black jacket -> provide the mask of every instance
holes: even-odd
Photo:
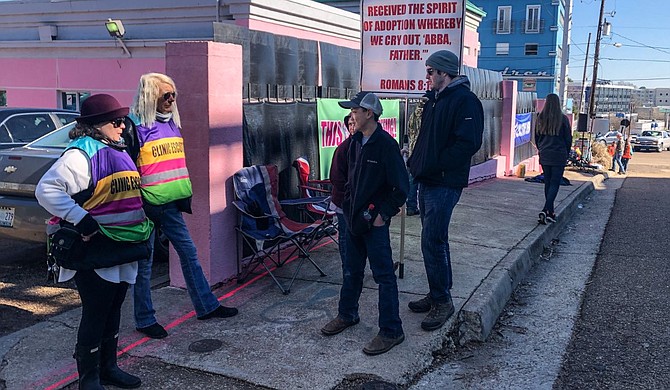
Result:
[[[430,91],[425,95],[428,99],[424,106],[421,129],[412,154],[407,163],[410,171],[416,182],[428,185],[460,188],[467,187],[472,156],[481,148],[484,123],[482,104],[475,94],[470,91],[470,85],[466,76],[460,76],[455,79],[439,94],[434,91]]]
[[[550,166],[565,166],[572,146],[572,134],[570,124],[567,118],[564,116],[559,134],[554,136],[538,134],[535,130],[535,143],[538,150],[540,164]]]
[[[382,217],[387,220],[398,213],[406,200],[409,187],[409,181],[407,171],[397,142],[377,123],[377,128],[366,143],[362,145],[362,133],[358,132],[353,135],[347,154],[348,171],[344,199],[342,207],[349,228],[352,233],[358,235],[365,233],[370,227],[377,215],[381,213]],[[374,205],[369,222],[364,218],[363,214],[371,204]]]

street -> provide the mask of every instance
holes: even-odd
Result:
[[[580,210],[538,261],[528,278],[517,288],[487,342],[458,349],[444,357],[438,368],[419,379],[412,389],[648,389],[670,388],[669,362],[666,358],[669,309],[666,220],[670,207],[664,200],[670,186],[670,153],[639,153],[634,155],[629,164],[629,174],[625,176],[614,175],[583,204]]]

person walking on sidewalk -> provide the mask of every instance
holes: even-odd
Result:
[[[624,169],[626,173],[628,168],[628,163],[632,157],[634,153],[630,140],[630,137],[626,139],[622,155],[622,162]]]
[[[616,141],[613,141],[612,143],[607,146],[607,150],[608,154],[612,157],[611,163],[611,167],[608,171],[615,171],[616,161],[615,163],[616,145]]]
[[[572,135],[570,123],[562,111],[559,97],[555,94],[548,94],[542,110],[538,116],[535,128],[534,137],[539,156],[539,160],[544,174],[544,184],[545,204],[539,215],[539,223],[556,222],[556,217],[554,209],[554,203],[557,196],[572,143]]]
[[[82,238],[71,248],[72,258],[56,259],[60,264],[59,283],[74,278],[82,305],[82,311],[75,352],[80,389],[103,389],[102,384],[109,384],[123,388],[135,388],[141,385],[140,378],[122,371],[117,364],[118,337],[122,306],[129,284],[135,283],[138,268],[137,257],[149,255],[148,240],[154,226],[144,213],[139,188],[139,175],[132,160],[120,142],[128,107],[122,107],[114,97],[106,94],[97,94],[89,97],[82,103],[80,116],[76,118],[77,124],[68,134],[72,140],[64,152],[38,182],[35,195],[40,205],[54,216],[48,227],[54,229],[52,240],[65,242],[65,238],[56,238],[60,230],[72,225]],[[143,247],[138,254],[134,253],[137,247]]]
[[[350,115],[344,116],[344,123],[349,135],[336,149],[334,152],[329,175],[332,186],[331,197],[331,208],[335,211],[338,225],[338,243],[340,255],[344,271],[344,266],[346,254],[346,238],[347,226],[342,207],[342,203],[344,199],[348,170],[347,159],[348,152],[352,137],[356,130]]]
[[[353,136],[347,155],[347,178],[345,195],[342,205],[344,216],[347,221],[346,250],[343,268],[343,281],[338,308],[338,315],[320,330],[324,335],[332,336],[359,322],[358,302],[362,291],[366,260],[369,260],[374,279],[378,286],[379,332],[362,350],[369,355],[383,354],[402,342],[405,338],[399,313],[399,303],[397,282],[393,264],[389,230],[390,219],[400,211],[400,207],[405,203],[409,186],[407,173],[398,143],[377,123],[383,110],[381,103],[374,93],[361,91],[351,100],[338,102],[341,107],[350,109],[356,132]]]
[[[615,150],[614,160],[618,166],[619,167],[618,174],[624,174],[626,173],[626,169],[623,163],[622,159],[624,151],[625,144],[621,134],[617,134],[617,138]]]
[[[141,76],[137,93],[131,111],[131,115],[136,125],[124,137],[141,176],[141,190],[147,215],[166,236],[177,252],[189,296],[199,320],[231,317],[238,313],[237,308],[222,306],[213,293],[200,265],[196,249],[182,215],[183,212],[191,213],[192,186],[187,170],[179,115],[176,102],[177,92],[174,81],[168,76],[158,73],[149,73]],[[153,254],[150,258],[140,261],[137,281],[133,290],[135,324],[138,331],[150,337],[159,339],[168,336],[167,332],[157,321],[151,297],[150,283]]]
[[[460,198],[463,189],[468,183],[471,158],[481,148],[484,122],[482,103],[471,90],[467,76],[459,76],[459,58],[447,49],[432,53],[425,62],[427,77],[433,89],[425,94],[427,101],[424,106],[421,129],[413,152],[408,161],[410,172],[419,185],[419,207],[422,226],[421,247],[430,292],[424,298],[408,303],[411,311],[421,313],[429,312],[421,324],[422,329],[429,331],[439,329],[455,311],[450,292],[452,285],[452,274],[448,235],[448,229],[453,210]]]

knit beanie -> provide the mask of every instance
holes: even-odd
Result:
[[[450,51],[446,50],[440,50],[430,55],[424,64],[433,68],[441,71],[453,76],[460,74],[459,60],[458,56]]]

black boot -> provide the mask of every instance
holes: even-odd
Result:
[[[79,390],[105,390],[101,385],[99,375],[100,371],[99,361],[100,357],[100,350],[99,346],[82,346],[76,345],[75,357],[77,364],[77,368],[79,376]]]
[[[129,389],[136,388],[141,386],[141,380],[137,377],[125,372],[118,367],[117,360],[118,333],[116,336],[109,338],[103,338],[100,350],[100,380],[102,384],[110,384],[122,388]]]

